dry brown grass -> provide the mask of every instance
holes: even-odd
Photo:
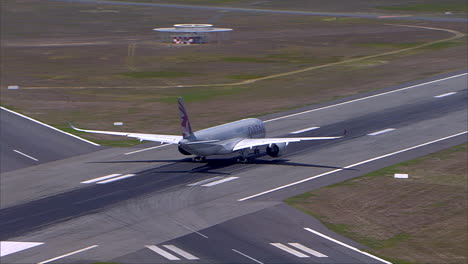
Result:
[[[466,50],[462,41],[451,46],[422,50],[399,56],[384,57],[379,59],[307,72],[236,87],[229,86],[158,89],[149,88],[96,89],[91,87],[153,87],[159,85],[222,83],[236,82],[231,76],[266,75],[300,69],[333,61],[342,60],[399,49],[404,45],[412,45],[450,37],[447,32],[388,26],[379,21],[352,19],[328,21],[323,18],[266,14],[226,13],[215,24],[235,28],[230,42],[189,47],[178,47],[156,43],[151,27],[166,26],[179,22],[202,22],[215,13],[206,11],[182,13],[178,10],[134,7],[108,7],[118,13],[92,13],[96,6],[55,2],[50,2],[46,5],[30,0],[6,2],[2,7],[2,48],[1,103],[56,126],[64,126],[68,120],[87,128],[111,129],[113,121],[123,121],[126,125],[121,129],[145,132],[179,133],[175,101],[177,96],[183,96],[187,102],[193,124],[198,129],[228,121],[290,109],[406,82],[466,67]],[[19,85],[23,87],[57,87],[57,89],[5,91],[6,85]],[[447,23],[442,24],[416,23],[425,26],[445,27],[461,31],[466,30],[463,25]],[[130,72],[156,72],[155,78],[133,78],[124,75]],[[134,59],[128,58],[128,46],[136,42],[136,50]],[[29,27],[15,27],[7,25],[18,25],[27,20]],[[70,43],[95,43],[87,45],[75,45]],[[85,86],[89,89],[66,89]],[[38,44],[55,44],[52,46],[38,46]]]
[[[466,263],[467,257],[467,225],[466,221],[468,214],[466,206],[467,171],[467,143],[411,161],[389,167],[367,175],[332,186],[313,191],[298,198],[293,198],[289,201],[295,206],[316,216],[333,229],[338,232],[370,247],[372,252],[389,259],[406,261],[418,263]],[[394,173],[407,173],[411,176],[408,180],[392,178]]]

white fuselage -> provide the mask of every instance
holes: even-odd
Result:
[[[247,138],[265,138],[265,128],[263,123],[261,120],[254,118],[249,118],[201,130],[194,132],[191,137],[180,141],[179,146],[184,150],[192,154],[200,156],[218,155],[229,154],[233,152],[232,150],[235,145],[240,141]],[[217,142],[196,143],[200,141],[215,141]]]

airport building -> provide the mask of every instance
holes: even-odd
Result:
[[[229,39],[229,32],[233,30],[229,28],[216,28],[209,24],[177,24],[170,28],[155,28],[152,30],[159,32],[161,37],[162,41],[166,42],[170,42],[176,44],[201,44],[211,42],[217,42]]]

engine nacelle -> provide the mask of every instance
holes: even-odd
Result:
[[[182,148],[180,147],[182,146],[178,146],[178,149],[181,154],[186,155],[193,155],[191,153],[187,151]]]
[[[281,143],[277,144],[271,144],[271,146],[267,146],[266,151],[267,154],[272,157],[277,157],[281,156],[285,153],[287,145],[286,143]]]

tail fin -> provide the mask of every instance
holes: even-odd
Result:
[[[183,100],[180,96],[178,99],[178,106],[180,115],[181,123],[181,127],[182,135],[184,139],[189,137],[193,135],[193,134],[189,119],[184,105]]]

